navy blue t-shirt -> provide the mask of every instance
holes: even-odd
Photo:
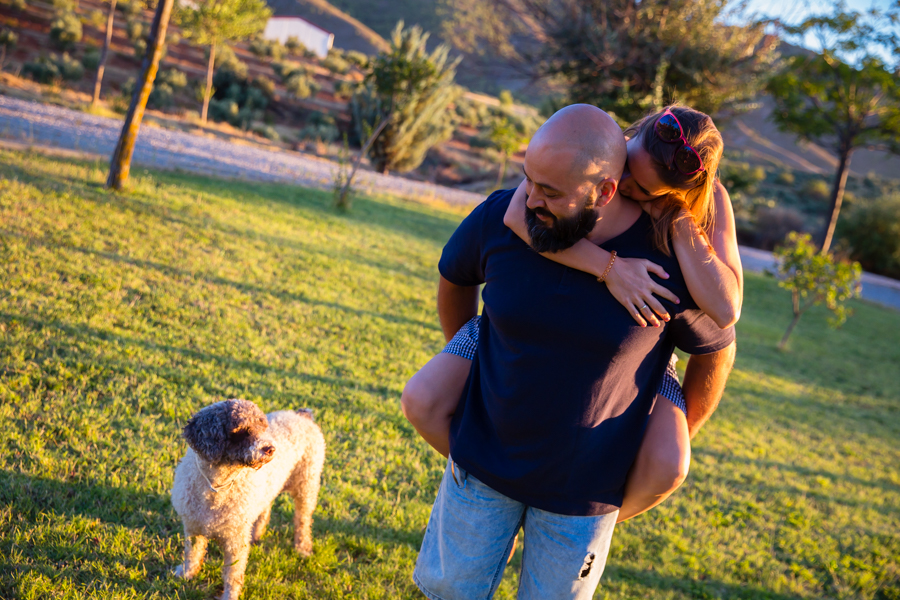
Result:
[[[722,330],[692,302],[676,259],[655,249],[650,218],[644,212],[626,232],[601,245],[604,249],[617,251],[623,257],[644,257],[662,266],[671,277],[664,284],[682,300],[678,305],[662,301],[673,320],[659,328],[641,328],[595,276],[563,266],[539,255],[502,223],[514,189],[493,193],[462,222],[445,247],[438,267],[443,277],[458,286],[485,285],[482,294],[484,304],[477,351],[463,396],[451,423],[451,454],[457,463],[496,491],[530,506],[560,514],[584,516],[606,514],[621,506],[625,479],[639,448],[657,387],[675,346],[691,354],[709,354],[727,347],[734,339],[733,328]]]

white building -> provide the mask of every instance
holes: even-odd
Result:
[[[334,39],[334,34],[319,27],[300,17],[292,16],[288,17],[272,17],[268,22],[263,33],[264,38],[271,40],[277,40],[283,44],[291,37],[295,37],[308,49],[321,58],[325,58],[332,47]]]

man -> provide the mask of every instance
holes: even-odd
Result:
[[[477,312],[478,286],[484,282],[484,309],[477,350],[465,391],[450,426],[450,459],[434,505],[413,578],[428,598],[447,600],[491,597],[498,586],[516,531],[524,527],[526,547],[518,598],[591,598],[602,574],[627,473],[637,452],[659,380],[675,345],[693,355],[714,355],[733,346],[733,330],[721,330],[690,301],[667,307],[673,319],[662,328],[639,328],[612,295],[592,277],[541,257],[502,224],[512,190],[493,194],[464,220],[445,248],[440,264],[439,312],[444,330],[458,329]],[[629,256],[646,258],[664,267],[671,276],[667,283],[680,298],[689,298],[676,260],[654,248],[649,216],[635,203],[615,195],[626,154],[622,131],[607,114],[593,106],[575,105],[559,111],[535,134],[526,153],[525,170],[532,188],[527,205],[532,238],[546,248],[562,249],[582,238]],[[708,369],[692,368],[689,373],[715,390],[728,371],[713,359]]]

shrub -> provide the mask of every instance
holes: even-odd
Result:
[[[280,136],[277,132],[272,126],[268,125],[261,125],[263,126],[258,126],[253,129],[254,133],[273,141],[280,141]]]
[[[310,75],[305,72],[298,70],[293,73],[285,80],[284,85],[288,92],[298,99],[302,99],[310,97],[314,95],[319,91],[320,87]]]
[[[743,193],[752,194],[756,193],[759,183],[765,180],[766,176],[765,168],[758,166],[754,167],[744,162],[722,161],[721,166],[720,178],[723,184],[730,193]]]
[[[72,47],[82,39],[82,24],[75,13],[66,11],[59,13],[51,24],[50,34],[50,38],[54,46],[62,50],[66,50]]]
[[[498,98],[502,106],[513,106],[514,102],[513,96],[509,90],[502,90],[499,94]]]
[[[271,78],[264,76],[258,76],[253,80],[252,85],[261,91],[267,99],[273,99],[275,92],[275,83]]]
[[[129,40],[133,43],[141,38],[143,33],[143,23],[139,18],[129,17],[126,21],[126,34]]]
[[[100,58],[100,50],[95,47],[90,47],[85,52],[81,60],[81,62],[84,68],[89,71],[96,71],[99,66]]]
[[[0,69],[3,69],[8,52],[18,44],[18,34],[10,29],[4,28],[0,30]]]
[[[352,64],[344,59],[341,52],[337,50],[333,50],[321,61],[321,65],[333,73],[342,75],[348,73]]]
[[[777,206],[762,206],[756,209],[756,227],[755,231],[756,245],[761,248],[770,250],[785,239],[790,232],[803,232],[805,224],[805,219],[803,214],[795,209]]]
[[[815,179],[811,179],[806,182],[803,187],[803,192],[807,195],[817,200],[828,200],[831,192],[831,186],[826,181],[816,178]]]
[[[21,11],[25,9],[26,5],[25,0],[4,0],[3,4],[5,4],[11,8],[16,11]]]
[[[85,70],[82,64],[77,60],[73,58],[66,52],[60,57],[53,56],[52,59],[56,65],[62,78],[67,81],[78,81],[84,76]]]
[[[795,181],[795,177],[793,172],[785,170],[780,172],[776,178],[776,182],[780,184],[790,186],[794,185]]]
[[[347,81],[337,81],[334,86],[334,95],[336,99],[343,100],[349,100],[357,90],[358,86],[357,82]]]
[[[250,51],[259,58],[271,58],[274,60],[279,60],[287,53],[287,48],[277,40],[269,40],[260,35],[258,35],[251,40],[249,44]]]
[[[299,137],[302,139],[319,141],[329,143],[336,141],[340,135],[336,122],[333,116],[319,112],[313,112],[308,119],[306,125],[299,133]]]
[[[838,237],[847,241],[850,245],[852,258],[860,262],[866,270],[895,278],[900,278],[900,195],[884,197],[865,205],[856,205],[838,225]]]
[[[22,69],[22,75],[30,78],[39,83],[45,84],[49,84],[57,82],[62,78],[58,68],[54,62],[46,57],[40,57],[32,62],[25,62]]]
[[[365,69],[368,66],[369,58],[366,54],[354,50],[344,51],[344,58],[350,63],[361,69]]]
[[[296,36],[289,36],[285,42],[284,46],[288,53],[292,55],[297,55],[301,53],[305,50],[305,46],[299,40]]]

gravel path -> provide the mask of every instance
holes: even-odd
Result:
[[[133,157],[134,164],[161,169],[177,169],[208,175],[290,183],[322,189],[331,189],[336,163],[286,151],[274,151],[181,132],[142,126]],[[123,121],[0,95],[0,138],[109,156],[115,148]],[[360,171],[355,179],[355,188],[370,192],[383,192],[410,199],[436,199],[455,204],[473,205],[484,200],[483,195],[393,176]]]
[[[177,169],[209,175],[291,183],[330,190],[336,165],[329,161],[305,156],[297,153],[272,151],[191,134],[142,126],[135,151],[133,163],[160,169]],[[121,121],[0,95],[0,138],[108,156],[114,149],[121,127]],[[484,196],[466,191],[369,172],[360,172],[357,176],[357,187],[368,192],[383,192],[411,199],[438,199],[450,203],[473,205],[482,201]],[[864,273],[862,298],[900,310],[900,281]],[[744,270],[758,272],[773,268],[774,262],[771,253],[741,246],[740,251]]]

